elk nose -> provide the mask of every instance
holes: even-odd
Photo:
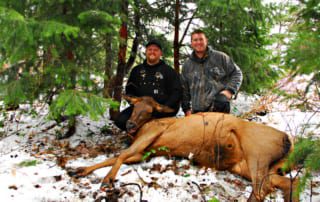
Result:
[[[136,127],[136,124],[132,121],[128,120],[126,124],[126,126],[127,130],[128,130],[132,129]]]

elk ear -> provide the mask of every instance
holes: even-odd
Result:
[[[123,95],[122,98],[123,98],[132,104],[134,104],[141,100],[141,98],[137,97],[129,96],[127,95]]]
[[[176,111],[175,110],[167,106],[159,104],[157,104],[156,103],[155,108],[158,112],[163,112],[168,113]]]

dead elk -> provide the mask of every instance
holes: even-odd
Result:
[[[296,189],[296,180],[293,182],[279,172],[287,154],[291,151],[293,146],[287,134],[268,126],[252,122],[249,122],[228,114],[218,113],[200,113],[181,118],[170,118],[154,119],[146,123],[139,129],[131,146],[121,152],[118,157],[111,158],[101,163],[92,166],[79,168],[74,172],[68,172],[72,176],[81,177],[87,175],[100,168],[108,166],[112,166],[112,168],[103,180],[101,185],[102,189],[106,188],[112,184],[120,167],[124,163],[136,163],[141,161],[145,151],[162,147],[167,147],[171,156],[188,157],[190,153],[194,154],[193,159],[200,165],[217,169],[218,170],[226,170],[239,175],[251,181],[253,189],[248,201],[263,201],[266,196],[277,188],[283,191],[285,202],[298,201],[298,197],[293,197],[292,190]],[[130,120],[135,124],[130,126],[136,130],[148,119],[151,119],[150,113],[154,110],[160,111],[165,109],[149,97],[134,98],[126,97],[135,105],[134,110]],[[154,155],[167,155],[167,152],[158,152]]]

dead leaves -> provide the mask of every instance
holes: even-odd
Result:
[[[18,187],[15,185],[11,185],[8,187],[9,189],[18,190]]]
[[[73,148],[68,140],[57,140],[55,139],[51,140],[48,136],[39,139],[32,143],[32,137],[29,142],[32,144],[31,151],[31,155],[37,158],[40,158],[44,160],[55,160],[58,166],[65,168],[68,161],[72,159],[75,159],[80,157],[85,158],[94,158],[100,155],[104,155],[110,153],[119,153],[123,145],[119,142],[115,142],[116,137],[113,139],[109,139],[99,142],[94,142],[88,138],[88,140],[82,140]]]

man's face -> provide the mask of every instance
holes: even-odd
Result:
[[[191,36],[191,46],[195,52],[205,52],[207,48],[208,42],[206,36],[202,33],[196,33]]]
[[[161,55],[162,57],[162,52],[160,48],[156,45],[150,44],[152,45],[149,45],[146,49],[146,58],[148,63],[151,64],[155,64],[159,62]]]

